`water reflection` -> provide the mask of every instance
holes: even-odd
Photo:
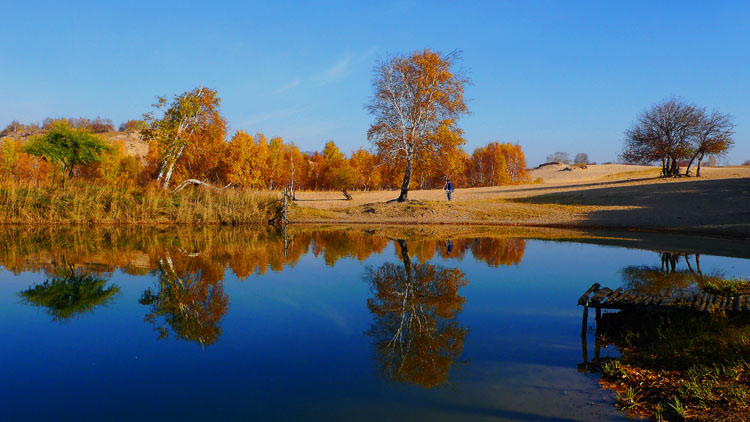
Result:
[[[629,266],[622,269],[621,274],[624,286],[628,290],[640,293],[655,295],[681,296],[695,293],[706,285],[724,277],[721,272],[715,271],[708,273],[703,273],[700,266],[700,254],[693,255],[674,252],[657,252],[660,264],[656,265]],[[680,269],[679,264],[682,257],[686,265],[686,269]]]
[[[156,228],[124,227],[110,228],[5,227],[0,230],[0,265],[17,274],[27,271],[54,272],[62,254],[78,269],[97,275],[107,274],[118,270],[131,275],[144,275],[156,271],[166,254],[179,255],[200,253],[200,258],[191,264],[200,266],[204,277],[211,273],[214,280],[221,279],[227,268],[241,281],[253,275],[264,275],[268,270],[281,271],[286,266],[293,267],[306,254],[322,258],[327,265],[334,266],[340,259],[351,258],[364,261],[374,254],[381,254],[392,241],[374,230],[292,228],[285,232],[268,228],[184,227]],[[424,238],[410,240],[410,256],[423,264],[436,258],[462,260],[469,251],[475,259],[492,266],[520,264],[525,250],[526,240],[501,234],[482,237],[458,237],[447,240]]]
[[[201,266],[200,254],[194,255],[183,253],[175,260],[168,254],[158,263],[158,284],[154,293],[149,287],[141,296],[139,303],[150,306],[150,310],[144,321],[154,324],[160,339],[168,338],[168,326],[179,339],[196,342],[203,346],[213,344],[221,335],[221,321],[228,309],[229,298],[224,291],[221,275],[213,271],[213,266]]]
[[[19,293],[23,302],[35,306],[46,308],[47,313],[52,316],[52,321],[65,322],[72,318],[93,312],[94,308],[111,303],[119,291],[119,287],[112,285],[105,288],[107,283],[106,279],[75,271],[72,267],[56,270],[56,276]]]
[[[457,318],[466,299],[458,294],[459,288],[469,284],[463,272],[457,269],[422,263],[412,263],[406,240],[396,240],[402,264],[386,263],[376,268],[367,267],[364,278],[370,285],[374,297],[367,300],[367,306],[373,317],[373,322],[367,333],[372,339],[375,351],[375,359],[383,377],[392,381],[420,385],[426,388],[435,387],[447,382],[450,369],[463,350],[464,340],[468,330],[460,324]]]

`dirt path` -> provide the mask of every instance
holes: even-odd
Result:
[[[660,179],[656,168],[640,166],[604,165],[581,170],[566,171],[563,166],[552,166],[532,171],[532,178],[546,176],[544,183],[486,188],[456,189],[453,202],[448,202],[442,189],[409,192],[410,201],[404,203],[386,202],[398,196],[396,191],[354,192],[352,201],[344,201],[341,192],[300,192],[290,218],[296,222],[325,223],[472,224],[491,224],[566,227],[586,227],[665,230],[750,238],[750,167],[703,168],[701,178]]]

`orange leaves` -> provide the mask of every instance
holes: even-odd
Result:
[[[265,187],[265,176],[267,172],[267,164],[268,146],[263,135],[256,135],[255,139],[243,131],[238,131],[230,141],[226,149],[222,166],[224,170],[224,177],[227,182],[246,187]]]
[[[472,186],[497,186],[518,183],[528,177],[525,167],[525,158],[521,147],[517,144],[505,143],[501,144],[494,142],[484,147],[477,148],[472,154],[466,175]]]

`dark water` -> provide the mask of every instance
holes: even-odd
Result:
[[[695,273],[750,276],[747,244],[679,237],[589,234],[563,235],[559,232],[519,233],[498,231],[421,235],[389,230],[317,230],[294,228],[285,234],[268,230],[217,228],[199,229],[122,229],[3,229],[0,239],[0,332],[4,335],[0,352],[0,416],[4,420],[403,420],[613,421],[626,419],[613,405],[614,395],[598,387],[596,375],[582,373],[581,312],[575,301],[594,281],[610,287],[691,289]],[[602,357],[618,355],[612,347],[601,350]]]

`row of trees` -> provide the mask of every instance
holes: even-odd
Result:
[[[46,118],[40,123],[23,124],[16,120],[12,121],[4,130],[0,132],[0,136],[25,136],[45,132],[58,125],[62,124],[72,128],[85,130],[92,133],[103,133],[115,131],[115,127],[111,119],[107,118],[102,118],[97,116],[96,118],[79,117],[61,118]]]
[[[470,81],[453,69],[461,56],[457,51],[446,55],[427,50],[391,57],[377,64],[373,82],[374,94],[366,108],[375,118],[367,134],[375,152],[360,149],[347,158],[331,140],[320,153],[303,153],[293,144],[285,144],[282,138],[267,139],[261,134],[252,135],[240,130],[227,142],[227,122],[220,112],[220,99],[216,91],[202,87],[177,95],[171,100],[161,96],[143,121],[128,121],[119,129],[129,131],[138,130],[143,140],[150,145],[140,179],[141,184],[151,179],[164,189],[188,179],[248,187],[276,189],[290,184],[299,189],[386,188],[400,187],[399,201],[407,200],[408,189],[442,187],[449,177],[459,186],[491,186],[521,182],[527,177],[524,154],[519,145],[492,143],[477,149],[470,155],[463,150],[463,132],[457,125],[458,119],[469,112],[463,98],[464,87]],[[114,151],[95,132],[115,130],[110,120],[97,118],[93,121],[86,119],[58,119],[43,123],[46,134],[32,140],[20,152],[44,158],[48,162],[59,165],[68,177],[79,173],[95,175],[88,167],[100,167]]]
[[[567,152],[554,152],[556,153],[547,156],[546,159],[547,162],[560,162],[566,164],[572,164],[570,163],[579,164],[591,164],[589,158],[587,154],[582,152],[575,155],[574,160],[573,158],[572,162]]]
[[[186,147],[172,167],[170,183],[175,184],[191,177],[214,183],[253,188],[279,189],[292,183],[297,189],[314,190],[354,189],[365,190],[398,188],[402,179],[400,163],[388,162],[364,149],[358,149],[348,158],[332,140],[326,143],[322,152],[304,153],[293,143],[286,143],[279,137],[268,139],[262,134],[251,135],[239,130],[227,143],[217,138],[212,145],[202,142]],[[151,148],[144,164],[136,157],[127,154],[121,141],[111,144],[85,131],[61,126],[51,130],[44,136],[26,143],[8,138],[0,141],[0,176],[27,182],[52,183],[74,176],[90,181],[117,186],[145,185],[158,178],[163,161],[156,148]],[[447,175],[459,186],[493,186],[520,182],[526,178],[524,154],[520,146],[508,143],[500,144],[495,142],[477,149],[470,155],[458,147],[444,165],[430,165],[431,161],[415,167],[411,188],[422,189],[441,187]],[[167,169],[161,179],[161,187],[166,180]]]
[[[680,162],[687,161],[685,175],[689,175],[691,165],[697,160],[696,176],[700,176],[701,161],[707,156],[723,156],[733,144],[733,117],[715,110],[709,111],[705,108],[687,103],[678,98],[671,98],[656,104],[641,114],[632,128],[626,132],[625,143],[622,158],[625,162],[643,164],[649,164],[660,161],[662,166],[662,175],[666,177],[680,176]]]
[[[56,125],[61,123],[73,128],[86,130],[93,133],[105,133],[115,131],[115,126],[111,119],[98,117],[92,119],[84,117],[60,118],[55,118],[47,117],[40,123],[23,124],[16,120],[7,125],[0,133],[0,137],[5,136],[13,137],[26,136],[46,132]],[[121,123],[118,130],[121,132],[134,132],[139,131],[147,127],[145,120],[129,120]]]

